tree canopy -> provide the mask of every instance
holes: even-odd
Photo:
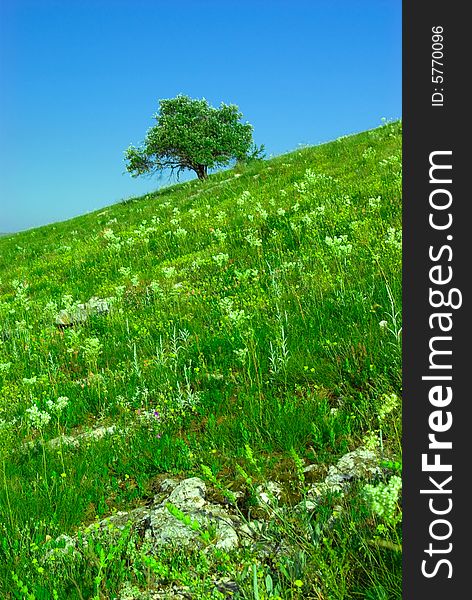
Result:
[[[157,123],[148,130],[142,147],[131,146],[125,151],[126,169],[134,176],[159,172],[165,169],[180,172],[187,169],[195,172],[200,179],[206,179],[209,169],[227,165],[233,160],[242,160],[262,154],[263,147],[258,148],[254,145],[252,137],[253,126],[248,123],[241,123],[242,114],[236,105],[221,103],[219,108],[212,107],[206,99],[192,99],[184,95],[179,95],[175,98],[159,100],[159,112],[153,116]]]

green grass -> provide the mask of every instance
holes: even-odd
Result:
[[[171,551],[153,559],[131,535],[104,566],[100,563],[100,548],[89,548],[89,557],[55,562],[43,561],[47,536],[71,533],[116,509],[135,507],[152,497],[156,479],[164,473],[201,476],[201,464],[208,465],[222,485],[244,485],[236,465],[243,467],[255,483],[272,478],[286,482],[289,503],[304,496],[292,456],[326,467],[382,430],[382,455],[393,464],[401,460],[401,417],[398,407],[382,419],[378,416],[387,394],[401,395],[401,123],[395,122],[370,131],[212,175],[207,181],[185,182],[75,219],[0,238],[0,596],[7,598],[113,598],[125,580],[145,590],[151,581],[178,580],[191,586],[197,598],[215,597],[204,587],[211,569],[238,579],[242,598],[388,599],[401,597],[401,554],[393,546],[400,542],[399,524],[383,521],[366,507],[361,486],[305,515],[297,527],[275,519],[276,535],[286,535],[293,551],[286,556],[261,558],[247,550],[234,556],[196,551],[188,555]],[[53,323],[58,311],[95,296],[108,299],[112,308],[108,315],[95,315],[85,323],[60,331]],[[47,449],[46,440],[112,423],[128,432],[81,444],[79,448]],[[316,537],[316,523],[327,522],[340,503],[343,511],[329,532]],[[52,415],[47,425],[35,427],[27,410],[33,406]],[[67,396],[68,405],[56,415],[46,402]],[[159,412],[159,418],[139,422],[141,411]],[[128,569],[130,555],[137,568]]]

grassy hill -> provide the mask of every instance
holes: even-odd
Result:
[[[401,122],[213,175],[206,181],[186,182],[67,221],[8,236],[0,240],[0,592],[1,598],[116,598],[125,581],[144,591],[166,581],[184,583],[196,598],[228,598],[204,587],[215,571],[238,582],[234,598],[401,598],[400,508],[388,482],[401,471],[401,192]],[[50,543],[63,533],[72,536],[97,519],[147,503],[164,475],[203,477],[220,498],[229,490],[241,493],[235,507],[249,522],[258,512],[255,489],[268,480],[281,483],[283,496],[272,514],[267,535],[287,540],[284,549],[271,555],[249,546],[229,554],[213,548],[208,540],[189,554],[174,548],[155,556],[130,534],[110,551],[106,541],[88,544],[86,552],[50,555]],[[355,480],[346,491],[332,491],[306,510],[292,511],[343,455],[362,446],[378,455],[380,474],[373,481]],[[98,298],[106,308],[80,317],[89,299]],[[78,445],[63,444],[61,435],[86,441]],[[84,435],[106,430],[110,435]]]

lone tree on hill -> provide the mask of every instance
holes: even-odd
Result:
[[[262,155],[263,147],[258,148],[253,144],[252,135],[253,127],[248,123],[240,123],[242,115],[237,106],[223,104],[218,108],[214,108],[204,99],[192,99],[184,95],[179,95],[175,98],[159,100],[159,111],[154,117],[157,123],[148,130],[142,147],[130,146],[125,152],[126,167],[133,177],[148,173],[152,174],[166,169],[177,170],[177,174],[186,169],[195,171],[199,179],[205,179],[208,175],[208,169],[229,164],[234,159],[240,161],[251,158],[257,158]]]

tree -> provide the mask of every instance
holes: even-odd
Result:
[[[237,106],[221,103],[220,108],[214,108],[204,99],[192,99],[184,95],[180,95],[172,99],[159,100],[159,111],[154,117],[157,123],[148,130],[142,147],[131,146],[125,151],[126,169],[135,177],[143,174],[159,172],[165,169],[177,170],[177,174],[186,169],[195,171],[199,179],[205,179],[208,175],[208,170],[215,167],[228,165],[232,160],[243,161],[249,158],[259,158],[263,151],[263,145],[259,149],[253,144],[252,135],[253,127],[248,123],[240,123],[242,115]]]

